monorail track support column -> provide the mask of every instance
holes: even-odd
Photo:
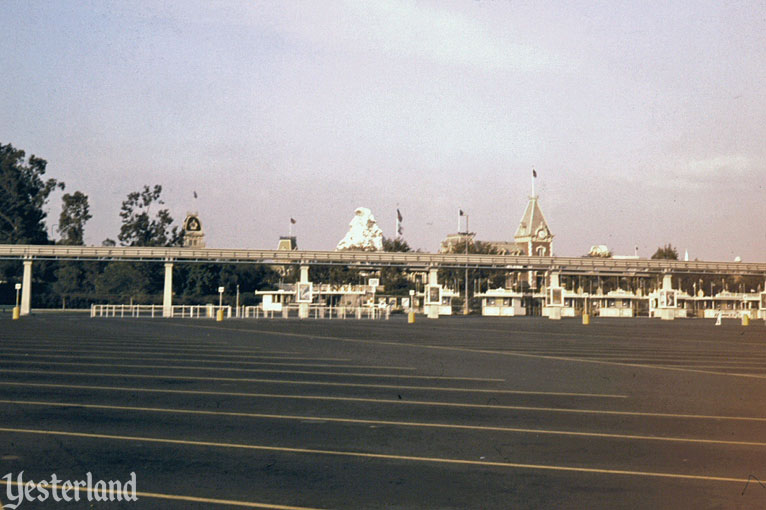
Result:
[[[300,285],[301,284],[310,284],[309,277],[309,265],[300,265],[300,275],[298,297],[299,305],[298,314],[300,319],[305,319],[310,317],[310,309],[311,293],[307,295],[308,302],[305,302],[304,296],[301,296],[301,288],[305,288],[305,285]]]
[[[170,260],[166,260],[164,265],[165,269],[164,289],[163,296],[163,317],[168,318],[172,317],[172,301],[173,269],[174,263]]]
[[[23,260],[23,274],[21,296],[20,315],[23,316],[29,315],[31,311],[31,298],[32,276],[32,259],[28,258]]]

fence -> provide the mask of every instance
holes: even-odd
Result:
[[[163,317],[163,305],[140,305],[110,304],[93,304],[91,307],[91,317],[119,317],[117,318],[145,317],[158,318]],[[217,309],[224,309],[224,317],[231,318],[232,314],[232,306],[226,306],[220,307],[212,305],[176,305],[171,307],[171,317],[178,318],[215,318],[215,313]]]
[[[225,318],[264,319],[299,318],[299,305],[283,306],[281,310],[264,310],[259,306],[248,306],[237,309],[230,306],[219,307],[214,305],[173,305],[171,309],[171,318],[215,318],[217,309],[223,309]],[[391,307],[385,307],[311,306],[308,310],[308,318],[319,319],[390,319]],[[129,318],[163,318],[163,305],[92,304],[90,313],[90,317]]]

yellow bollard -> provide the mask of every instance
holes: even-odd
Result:
[[[741,324],[742,322],[742,326],[749,326],[750,320],[750,319],[749,315],[745,314],[743,314]]]
[[[410,311],[408,315],[408,323],[412,324],[413,323],[415,322],[415,313],[412,311]]]
[[[582,318],[582,324],[585,325],[589,325],[590,323],[590,318],[589,314],[585,313],[583,313]]]
[[[219,321],[223,321],[224,313],[223,309],[218,309],[216,313],[216,321],[221,322]]]
[[[20,317],[20,308],[17,306],[15,306],[12,310],[12,319],[14,320],[18,320]]]

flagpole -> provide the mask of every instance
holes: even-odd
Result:
[[[533,167],[532,180],[532,197],[535,197],[535,183],[536,177],[534,168]]]
[[[289,237],[292,237],[292,225],[293,227],[292,217],[289,223]]]

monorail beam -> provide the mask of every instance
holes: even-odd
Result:
[[[0,259],[29,259],[111,261],[118,260],[158,262],[169,260],[188,263],[212,262],[217,263],[250,263],[276,265],[340,265],[375,268],[386,267],[401,267],[411,271],[421,270],[425,267],[492,269],[510,271],[559,271],[565,274],[627,275],[642,274],[713,274],[766,276],[766,263],[689,262],[679,261],[636,259],[605,259],[585,257],[540,257],[470,254],[435,254],[415,252],[361,252],[250,250],[198,248],[162,247],[96,247],[53,245],[0,245]]]

